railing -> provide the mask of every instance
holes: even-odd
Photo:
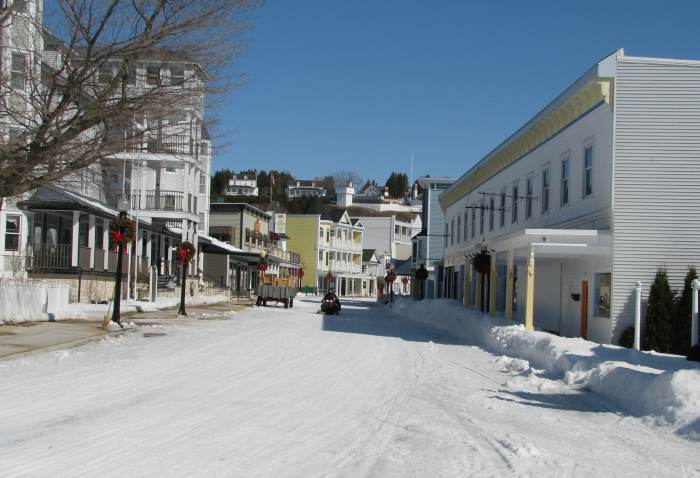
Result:
[[[361,243],[351,240],[341,240],[336,238],[332,238],[330,242],[331,248],[336,249],[355,251],[361,251],[362,247]]]
[[[183,203],[184,193],[180,191],[164,190],[135,190],[132,195],[128,193],[124,196],[119,192],[116,196],[116,204],[124,197],[131,199],[131,208],[135,210],[151,210],[174,211],[183,211]]]
[[[71,261],[72,257],[71,250],[71,245],[34,244],[28,248],[30,252],[28,268],[34,271],[41,270],[66,270],[71,268]]]
[[[117,267],[118,253],[110,251],[108,259],[108,271],[113,273],[117,271]],[[127,273],[128,269],[128,256],[125,255],[122,259],[122,272],[123,274]]]
[[[354,273],[358,274],[362,272],[362,266],[347,262],[337,261],[330,261],[330,270],[333,272],[341,272]]]
[[[158,138],[146,137],[127,141],[126,148],[126,152],[141,152],[157,154],[159,153],[170,154],[192,154],[192,145],[189,136],[181,135],[165,135]]]
[[[286,262],[298,264],[300,263],[300,255],[296,253],[288,251],[284,251],[278,248],[271,247],[267,247],[266,252],[271,255],[279,258]]]

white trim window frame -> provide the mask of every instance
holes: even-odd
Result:
[[[534,174],[530,173],[526,178],[526,188],[525,211],[525,219],[531,219],[533,215],[533,200],[534,178]]]
[[[511,219],[511,223],[514,224],[518,222],[518,219],[519,181],[517,180],[512,183],[512,189],[511,206],[512,210]]]
[[[582,175],[582,197],[587,198],[593,196],[593,184],[594,176],[593,178],[594,160],[594,146],[592,143],[584,144],[583,153],[583,162],[582,164],[583,168]]]
[[[507,188],[505,187],[501,190],[500,197],[500,216],[499,220],[500,228],[504,228],[505,226],[505,215],[507,196]]]
[[[570,155],[564,155],[561,160],[561,170],[560,193],[560,206],[564,207],[570,204],[571,191],[570,190],[570,178],[571,174],[570,159]]]
[[[541,209],[541,213],[544,214],[548,212],[550,208],[550,201],[551,179],[551,170],[549,165],[545,165],[542,169],[542,189],[541,194],[542,198]]]
[[[494,230],[495,216],[494,218],[495,210],[495,197],[492,193],[489,198],[489,232],[492,232]]]

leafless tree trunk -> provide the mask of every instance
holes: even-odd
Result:
[[[183,112],[196,111],[202,117],[205,88],[208,99],[237,85],[236,77],[221,72],[241,52],[250,14],[259,0],[53,0],[43,12],[40,2],[30,2],[27,12],[14,11],[12,7],[0,13],[0,34],[10,43],[2,52],[11,69],[0,73],[0,143],[0,209],[3,197],[16,196],[42,185],[57,181],[104,158],[109,158],[133,147],[148,149],[150,142],[176,150],[182,145],[164,142],[160,135],[164,124],[170,127],[170,136],[188,136],[191,149],[194,114],[184,117]]]

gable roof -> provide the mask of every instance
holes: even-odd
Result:
[[[363,249],[362,252],[362,262],[374,262],[379,263],[379,261],[377,257],[376,256],[376,249]]]

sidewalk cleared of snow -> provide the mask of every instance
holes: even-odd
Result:
[[[465,308],[459,302],[444,299],[415,301],[411,299],[399,299],[391,307],[391,314],[440,331],[492,352],[521,360],[504,360],[505,367],[512,366],[517,373],[533,374],[532,368],[544,370],[562,379],[566,384],[580,389],[591,390],[635,415],[650,417],[656,424],[673,426],[678,433],[700,440],[700,364],[687,361],[685,357],[632,350],[612,345],[603,345],[578,338],[566,338],[539,331],[529,332],[521,325]]]

